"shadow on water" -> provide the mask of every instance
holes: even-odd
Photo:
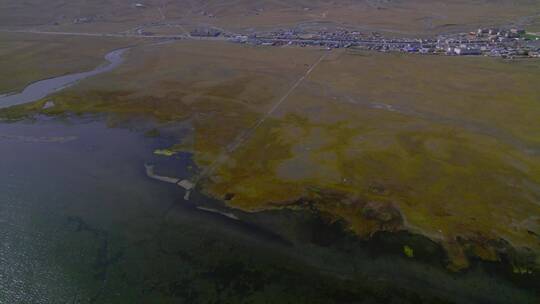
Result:
[[[345,222],[335,220],[314,210],[308,211],[274,210],[250,214],[246,218],[241,212],[236,214],[243,220],[253,222],[271,231],[277,232],[293,244],[294,249],[288,253],[292,256],[301,255],[301,260],[322,272],[337,277],[355,282],[361,282],[374,280],[416,292],[420,295],[442,299],[457,303],[507,303],[511,301],[518,303],[535,303],[538,298],[539,279],[536,274],[526,276],[513,274],[508,260],[495,263],[473,260],[470,269],[457,273],[452,272],[446,269],[448,258],[445,251],[440,245],[425,237],[405,231],[395,232],[377,232],[367,240],[360,239],[348,230]],[[410,256],[404,253],[405,248],[411,248]]]

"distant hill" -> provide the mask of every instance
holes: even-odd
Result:
[[[73,0],[4,0],[0,5],[0,28],[52,27],[73,29],[74,24],[78,29],[102,32],[127,30],[137,25],[157,22],[190,25],[212,25],[236,31],[265,28],[288,27],[307,23],[322,27],[328,26],[352,27],[372,31],[390,32],[397,35],[428,34],[452,31],[470,30],[483,25],[497,25],[515,23],[536,30],[540,30],[540,2],[531,0],[478,0],[474,1],[452,0],[318,0],[314,1],[302,0],[236,0],[232,1],[216,0],[199,1],[193,0],[105,0],[95,1]]]

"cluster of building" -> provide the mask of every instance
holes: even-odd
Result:
[[[215,28],[196,28],[190,32],[190,36],[195,37],[217,37],[221,35],[222,33],[221,31]]]
[[[440,36],[437,45],[441,47],[446,47],[446,53],[450,55],[479,55],[503,57],[539,57],[540,45],[539,37],[530,36],[526,34],[525,30],[514,28],[507,29],[481,28],[474,32],[466,33],[449,36]]]
[[[399,52],[440,55],[454,55],[458,56],[469,55],[477,55],[505,57],[511,58],[516,57],[539,57],[540,49],[540,43],[531,43],[535,38],[528,37],[524,30],[518,29],[501,30],[497,29],[480,29],[475,32],[440,36],[436,38],[428,39],[395,38],[389,39],[376,32],[366,34],[356,31],[340,30],[333,32],[324,31],[312,33],[308,33],[296,30],[284,30],[246,35],[234,35],[228,39],[233,42],[267,46],[295,45],[300,46],[316,46],[329,48],[356,48],[386,52],[394,51]]]
[[[487,28],[481,28],[474,32],[469,33],[470,35],[475,36],[479,38],[487,38],[492,41],[503,41],[503,40],[519,38],[526,34],[525,30],[516,28],[507,29]]]
[[[79,24],[92,23],[97,21],[104,18],[103,17],[102,15],[98,15],[96,16],[86,16],[78,17],[74,18],[72,23],[75,24]]]

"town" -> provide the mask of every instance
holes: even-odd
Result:
[[[281,30],[263,33],[256,33],[248,35],[236,35],[224,34],[214,30],[208,30],[203,33],[199,31],[193,34],[197,36],[216,36],[223,35],[233,42],[264,46],[273,46],[294,45],[303,47],[310,46],[324,47],[328,49],[339,48],[352,48],[388,52],[398,52],[436,55],[471,56],[488,56],[508,58],[527,57],[540,57],[540,36],[526,32],[522,29],[512,28],[508,29],[480,28],[476,32],[442,35],[435,38],[421,38],[417,39],[405,38],[387,38],[376,32],[367,34],[357,31],[341,30],[333,32],[322,31],[313,33],[308,33],[295,30]]]

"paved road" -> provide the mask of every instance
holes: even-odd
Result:
[[[166,35],[149,35],[141,34],[119,33],[98,33],[76,32],[65,32],[47,31],[25,30],[0,30],[0,32],[15,33],[20,33],[37,34],[48,35],[71,36],[103,37],[122,38],[130,38],[153,39],[178,39],[197,40],[220,41],[226,41],[229,39],[225,37],[196,37],[189,35],[184,34]]]

